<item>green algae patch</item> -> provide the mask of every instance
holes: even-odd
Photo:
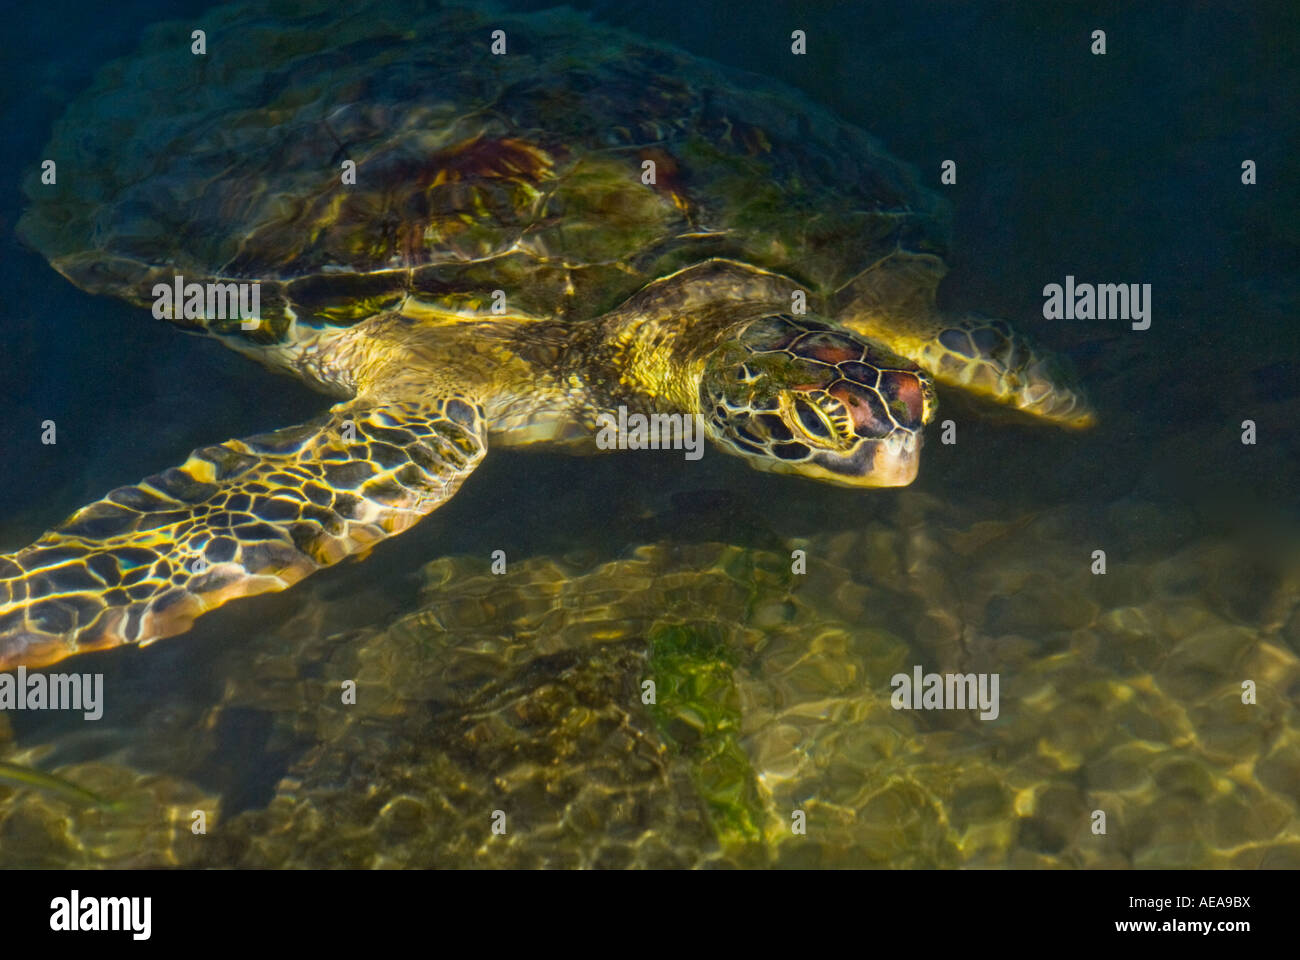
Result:
[[[751,762],[739,742],[742,718],[739,694],[733,674],[740,657],[727,643],[722,630],[712,624],[657,624],[650,632],[648,665],[655,684],[655,702],[649,706],[662,736],[681,752],[689,765],[693,782],[706,807],[718,842],[727,852],[764,843],[764,814]]]

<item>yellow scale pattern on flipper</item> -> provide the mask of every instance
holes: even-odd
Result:
[[[195,450],[184,465],[114,491],[20,551],[0,557],[0,670],[48,665],[73,654],[131,643],[144,644],[186,631],[198,616],[234,598],[285,589],[317,569],[369,550],[380,540],[402,532],[451,497],[486,452],[486,427],[481,409],[464,399],[449,397],[425,402],[360,399],[339,405],[312,423]]]

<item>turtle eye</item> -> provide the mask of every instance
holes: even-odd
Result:
[[[785,395],[782,403],[784,418],[797,434],[801,434],[803,439],[823,448],[829,447],[840,448],[852,439],[852,423],[847,410],[841,402],[819,391],[815,394],[800,391]]]
[[[792,401],[791,407],[803,432],[813,438],[826,440],[833,436],[833,427],[815,406],[805,400],[799,399]]]

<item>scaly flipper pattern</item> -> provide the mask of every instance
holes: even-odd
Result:
[[[835,294],[839,322],[849,329],[876,340],[918,364],[942,384],[1003,404],[1045,421],[1075,430],[1094,426],[1096,417],[1083,391],[1064,362],[1004,321],[973,314],[947,314],[936,308],[935,293],[948,268],[939,257],[896,250],[862,272]]]
[[[185,463],[132,486],[118,488],[19,552],[0,556],[0,670],[47,665],[77,653],[132,643],[144,644],[186,631],[199,615],[235,598],[284,589],[316,570],[371,548],[377,541],[403,531],[451,497],[486,452],[486,427],[481,409],[463,399],[442,397],[424,401],[358,399],[336,406],[330,413],[307,424],[195,450]]]

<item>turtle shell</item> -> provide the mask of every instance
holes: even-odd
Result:
[[[778,271],[824,296],[895,248],[942,253],[946,235],[942,204],[870,138],[787,88],[645,41],[567,10],[524,15],[423,3],[275,3],[274,15],[236,5],[205,15],[206,54],[192,53],[191,22],[154,26],[137,55],[107,65],[56,126],[45,156],[58,162],[57,184],[26,183],[30,204],[18,232],[77,285],[149,305],[156,282],[260,280],[263,324],[243,332],[237,319],[175,321],[266,344],[292,345],[392,309],[492,316],[493,291],[504,291],[509,314],[580,322],[609,309],[648,281],[709,257],[728,257]],[[491,51],[497,30],[504,31],[505,54]]]

